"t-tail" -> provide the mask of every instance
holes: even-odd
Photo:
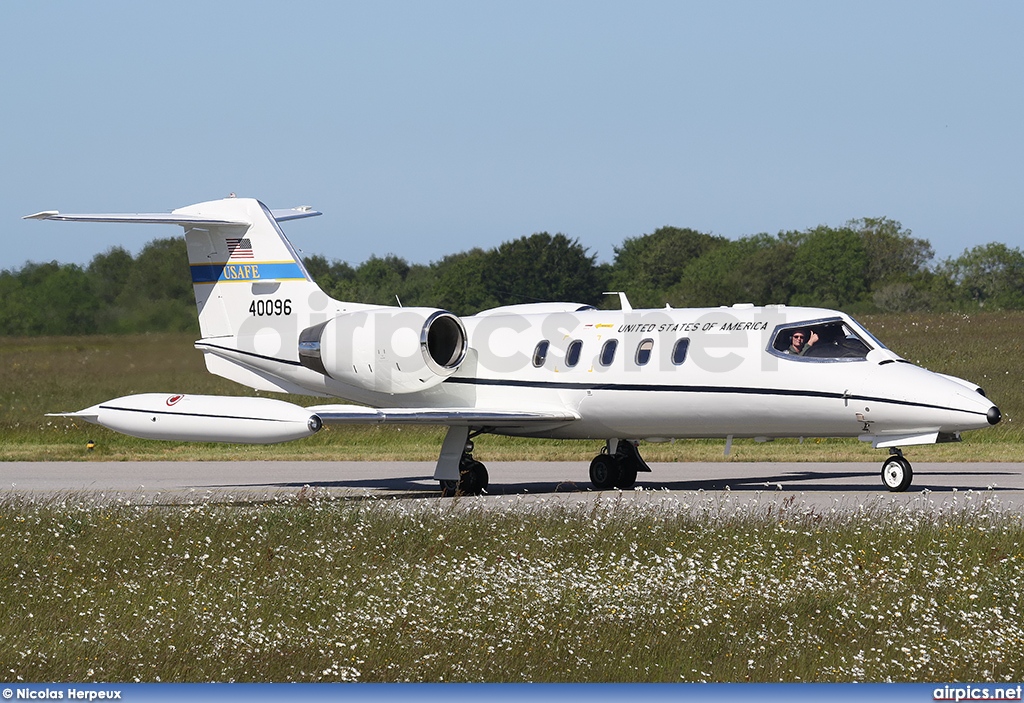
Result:
[[[366,307],[332,301],[315,283],[278,223],[322,214],[307,207],[273,211],[256,199],[232,197],[183,207],[168,213],[74,214],[47,211],[28,216],[24,219],[90,222],[172,224],[183,226],[202,337],[195,345],[204,353],[208,371],[259,390],[294,392],[307,392],[249,362],[266,357],[296,362],[299,332],[342,311]]]
[[[249,320],[292,316],[301,313],[313,299],[325,297],[311,277],[291,244],[279,226],[274,213],[258,200],[246,198],[230,198],[185,207],[174,211],[171,216],[195,217],[198,221],[183,223],[190,267],[199,316],[200,329],[204,339],[244,336]],[[277,212],[283,220],[320,214],[309,209]]]

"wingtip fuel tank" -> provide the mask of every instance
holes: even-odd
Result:
[[[254,397],[229,397],[183,394],[147,393],[127,396],[110,400],[74,413],[61,413],[57,415],[80,418],[115,431],[144,439],[259,444],[271,444],[304,438],[316,433],[323,426],[318,416],[297,405],[274,399]]]

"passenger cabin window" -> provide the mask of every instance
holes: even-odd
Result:
[[[603,366],[610,366],[614,360],[618,342],[616,339],[608,339],[602,346],[599,358],[599,363]]]
[[[636,365],[641,366],[646,365],[650,360],[654,344],[653,339],[645,339],[638,345],[635,357],[635,361]]]
[[[853,327],[839,318],[778,326],[770,351],[782,357],[802,361],[825,360],[864,360],[872,347]]]
[[[543,340],[538,343],[535,349],[533,357],[533,366],[538,368],[544,365],[549,347],[549,340]]]
[[[567,349],[565,362],[567,367],[575,367],[578,363],[580,358],[583,342],[580,340],[573,340]]]
[[[676,341],[672,351],[672,363],[675,365],[681,365],[685,362],[688,350],[689,338],[681,338]]]

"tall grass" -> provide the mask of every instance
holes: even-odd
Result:
[[[939,511],[926,504],[817,512],[804,506],[728,496],[686,503],[658,493],[592,504],[516,503],[501,511],[482,500],[340,502],[308,494],[259,506],[203,504],[171,507],[120,502],[101,504],[73,497],[42,503],[9,497],[0,506],[0,665],[7,680],[58,681],[848,681],[1019,680],[1024,673],[1024,526],[977,493]]]
[[[441,428],[332,427],[307,440],[269,447],[242,447],[137,440],[79,422],[44,416],[47,412],[77,410],[125,394],[155,391],[239,395],[253,394],[250,390],[208,373],[188,334],[148,334],[144,335],[44,338],[0,338],[0,460],[147,459],[383,459],[434,460],[443,434]],[[915,448],[915,459],[924,461],[1019,460],[1024,431],[1018,418],[1024,417],[1024,342],[1019,330],[1024,329],[1024,313],[876,315],[861,320],[894,351],[927,368],[977,381],[1000,407],[1005,420],[997,427],[967,434],[965,444]],[[847,461],[877,461],[877,452],[854,440],[814,440],[800,445],[794,441],[778,441],[767,445],[741,440],[734,445],[730,460]],[[601,444],[485,437],[477,441],[482,459],[585,460],[597,452]],[[644,446],[644,457],[652,461],[723,460],[722,440]],[[297,396],[280,396],[292,402],[314,404],[322,400]],[[98,442],[95,451],[85,452],[87,440]]]

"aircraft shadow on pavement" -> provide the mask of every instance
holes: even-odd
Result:
[[[314,489],[345,489],[366,491],[365,496],[359,495],[349,496],[353,498],[372,497],[379,497],[387,494],[382,492],[394,492],[402,497],[417,498],[438,496],[440,492],[437,482],[427,477],[391,477],[383,476],[371,478],[323,481],[293,481],[255,484],[227,484],[205,487],[220,489],[288,489],[301,490],[305,488]]]
[[[873,468],[860,471],[790,471],[773,474],[750,476],[721,476],[684,480],[657,480],[657,474],[642,474],[637,483],[638,488],[647,490],[696,491],[744,491],[851,492],[884,492],[879,475],[880,471]],[[439,497],[440,491],[437,482],[429,476],[381,476],[377,477],[304,482],[294,481],[264,484],[208,486],[209,488],[288,489],[300,490],[304,488],[333,490],[346,489],[365,492],[365,497],[389,496],[407,498]],[[936,492],[989,490],[995,483],[1000,490],[1020,491],[1017,487],[998,486],[992,479],[1001,476],[1017,476],[1016,472],[984,470],[917,472],[910,492],[926,490]],[[492,480],[487,490],[488,495],[546,494],[595,492],[588,481],[580,482],[569,480],[505,482]],[[948,480],[938,483],[931,477],[962,477],[963,481],[952,486]],[[359,498],[364,496],[354,495],[348,497]]]
[[[396,496],[406,498],[439,497],[441,493],[438,482],[429,476],[415,477],[404,476],[394,477],[382,477],[301,482],[297,481],[254,484],[233,484],[207,485],[202,488],[222,490],[231,489],[257,490],[262,489],[289,489],[300,490],[304,488],[333,490],[344,489],[367,491],[365,497]],[[530,481],[514,483],[492,482],[487,490],[487,495],[507,495],[587,492],[592,490],[588,482],[582,484],[567,480],[565,481]],[[365,496],[356,495],[349,497],[358,498]]]
[[[659,482],[658,487],[681,491],[718,491],[728,489],[734,491],[753,491],[776,490],[808,492],[859,492],[884,491],[878,469],[859,471],[820,471],[808,470],[766,475],[738,477],[718,476],[705,479]],[[955,488],[959,491],[983,491],[993,487],[993,476],[1016,476],[1015,472],[995,472],[986,470],[982,471],[916,472],[910,491],[917,492],[928,490],[935,492],[951,491]],[[935,483],[932,477],[968,477],[965,482],[954,486],[947,482]],[[1004,490],[1021,490],[1017,488],[1000,487]]]
[[[296,482],[283,482],[263,484],[203,486],[204,488],[227,489],[292,489],[299,490],[303,488],[318,489],[345,489],[366,491],[366,497],[387,495],[411,498],[438,497],[442,494],[437,481],[430,477],[381,477],[379,478],[324,481]],[[571,481],[553,481],[549,482],[491,483],[487,491],[488,495],[505,495],[586,492],[591,490],[589,483],[581,484]]]

